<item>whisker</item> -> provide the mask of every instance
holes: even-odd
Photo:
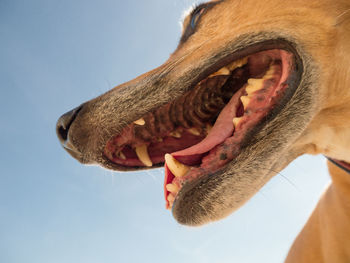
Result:
[[[156,177],[153,172],[152,172],[148,170],[145,171],[147,175],[151,176],[153,180],[154,181],[158,183],[159,181],[159,177]]]
[[[292,186],[297,190],[300,191],[300,189],[289,179],[283,174],[280,172],[272,170],[274,169],[266,168],[258,168],[260,169],[269,171],[275,173],[277,175],[279,175],[284,179]]]
[[[350,15],[350,9],[349,9],[347,10],[346,10],[342,13],[336,17],[336,21],[335,26],[338,26],[339,25],[347,19],[350,18],[350,16],[346,17],[348,15]]]

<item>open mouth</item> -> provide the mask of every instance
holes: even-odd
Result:
[[[145,115],[141,118],[128,125],[117,135],[108,141],[105,147],[104,154],[110,161],[120,166],[129,167],[151,167],[165,163],[165,175],[164,190],[167,209],[172,207],[180,190],[184,184],[197,179],[206,174],[213,173],[223,168],[238,155],[246,145],[252,132],[275,116],[293,94],[300,78],[300,73],[296,64],[297,54],[286,49],[275,48],[254,53],[232,61],[200,81],[190,91]]]

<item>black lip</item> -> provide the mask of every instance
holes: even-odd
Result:
[[[282,49],[292,53],[295,57],[296,71],[302,73],[303,67],[302,61],[293,44],[285,39],[279,38],[275,38],[277,39],[272,39],[256,43],[240,49],[231,54],[229,54],[223,57],[216,62],[211,63],[209,60],[208,64],[212,64],[197,76],[197,77],[193,82],[191,88],[195,86],[199,82],[211,74],[217,71],[224,66],[229,64],[234,61],[238,60],[258,52],[265,51],[273,49]],[[215,57],[211,59],[215,60]]]
[[[260,51],[264,51],[272,49],[283,49],[293,54],[294,68],[286,82],[289,88],[285,90],[285,92],[282,97],[278,102],[274,108],[268,113],[266,117],[256,125],[255,125],[253,129],[248,132],[244,138],[241,145],[241,153],[244,148],[248,148],[257,142],[253,139],[255,134],[259,131],[268,123],[275,119],[282,110],[288,101],[290,101],[298,88],[301,82],[304,69],[303,63],[298,53],[289,42],[285,41],[278,40],[280,45],[277,46],[273,44],[275,40],[273,41],[269,41],[257,44],[253,47],[254,51],[259,45],[267,44],[264,49],[259,49],[255,52],[244,55],[240,57],[244,57],[249,55]],[[172,208],[172,212],[177,209],[177,200],[181,199],[186,193],[195,187],[203,183],[211,177],[215,176],[219,176],[225,172],[227,165],[226,165],[215,172],[201,175],[200,177],[194,180],[185,183],[177,194],[174,202]]]
[[[247,145],[247,142],[252,135],[262,128],[265,124],[275,118],[281,110],[286,102],[292,97],[300,83],[304,69],[302,60],[293,43],[285,39],[277,37],[277,38],[266,40],[251,44],[245,47],[242,47],[232,53],[224,54],[227,52],[219,53],[209,59],[207,63],[209,66],[203,70],[194,78],[189,86],[185,91],[189,90],[196,86],[199,82],[220,69],[234,61],[238,60],[258,52],[276,49],[286,50],[294,55],[294,70],[290,77],[288,78],[287,83],[291,88],[287,89],[285,96],[281,97],[280,103],[273,108],[267,116],[264,122],[262,122],[257,125],[250,131],[242,142],[242,147],[247,147],[253,144],[251,141]],[[158,164],[151,167],[127,167],[116,164],[109,160],[104,154],[103,146],[100,166],[105,167],[103,168],[119,171],[132,171],[145,170],[162,167],[163,163]],[[246,38],[250,36],[245,36],[242,38]],[[178,195],[180,194],[181,190]]]

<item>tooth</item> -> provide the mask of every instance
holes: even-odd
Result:
[[[157,142],[163,142],[163,138],[157,138]]]
[[[248,57],[246,57],[244,58],[233,62],[228,66],[226,67],[228,67],[230,71],[232,71],[237,68],[241,67],[246,64],[247,64],[248,60]]]
[[[137,155],[139,159],[145,166],[150,167],[153,165],[147,150],[147,145],[143,145],[141,146],[137,146],[135,149]]]
[[[237,118],[233,118],[233,123],[236,128],[237,126],[240,122],[242,119],[242,117],[235,117]]]
[[[120,151],[119,156],[122,160],[126,160],[126,157],[124,153],[122,151],[121,153]]]
[[[124,153],[123,152],[119,152],[118,155],[119,158],[123,160],[126,160],[126,157]]]
[[[170,136],[177,138],[181,138],[182,135],[180,131],[172,131],[170,134]]]
[[[185,175],[188,171],[190,168],[190,167],[183,164],[176,160],[173,156],[169,154],[165,154],[165,161],[169,169],[175,177],[181,177]]]
[[[179,191],[179,187],[176,185],[172,183],[171,184],[167,184],[166,187],[167,190],[172,193],[177,193]]]
[[[264,80],[269,79],[273,77],[273,73],[268,71],[264,76],[263,78]]]
[[[244,109],[246,109],[248,105],[251,100],[251,98],[247,96],[241,96],[240,98],[242,103],[244,107]]]
[[[169,200],[170,205],[172,205],[175,199],[175,197],[171,194],[170,193],[167,197],[168,202]]]
[[[275,65],[271,65],[267,72],[265,74],[263,78],[264,79],[268,79],[274,76],[275,71],[277,70],[277,66]]]
[[[248,79],[248,85],[246,87],[246,91],[248,95],[249,95],[257,91],[263,87],[263,82],[266,80],[262,79],[254,79],[250,78],[252,79]]]
[[[195,128],[191,128],[187,130],[189,131],[188,132],[192,134],[192,135],[199,136],[201,135],[199,134],[201,134],[199,129]]]
[[[206,130],[208,134],[209,134],[213,126],[209,124],[206,125]]]
[[[264,79],[259,79],[249,78],[251,79],[247,79],[249,80],[247,81],[250,86],[261,87],[263,85]]]
[[[145,120],[142,118],[139,119],[135,121],[134,120],[134,124],[142,126],[145,125]]]
[[[260,87],[254,86],[247,86],[246,89],[247,94],[250,95],[259,90],[260,90]]]
[[[224,67],[220,69],[216,72],[210,75],[209,77],[213,77],[219,75],[230,75],[230,70],[226,67]]]

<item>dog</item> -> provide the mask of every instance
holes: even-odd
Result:
[[[67,152],[83,164],[96,164],[109,169],[124,171],[165,166],[165,178],[164,189],[167,209],[171,209],[174,218],[181,224],[196,226],[224,218],[240,207],[274,176],[298,156],[305,154],[322,154],[327,157],[332,183],[321,198],[313,213],[294,243],[285,262],[350,262],[350,38],[350,2],[346,0],[264,0],[218,0],[197,5],[184,20],[182,36],[177,48],[163,65],[133,80],[123,84],[65,114],[58,120],[56,130],[60,141]]]

